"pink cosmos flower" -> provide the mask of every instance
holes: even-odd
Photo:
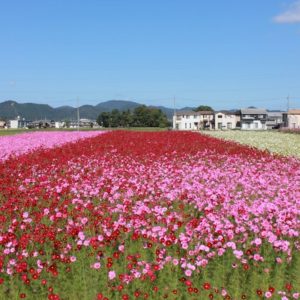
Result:
[[[108,276],[110,280],[113,280],[116,276],[116,275],[115,271],[111,270],[113,271],[109,271]]]
[[[188,270],[185,270],[185,275],[189,277],[192,275],[192,271],[190,269],[186,269]]]
[[[267,298],[271,298],[272,297],[272,293],[270,291],[266,291],[268,292],[265,292],[265,297]]]
[[[100,269],[101,265],[100,262],[97,262],[93,264],[92,267],[92,268],[96,269]]]

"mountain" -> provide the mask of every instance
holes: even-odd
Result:
[[[0,103],[0,117],[7,120],[14,119],[18,116],[27,120],[38,120],[42,119],[59,120],[67,120],[65,119],[73,120],[77,119],[77,108],[69,106],[63,106],[55,108],[45,104],[25,103],[19,103],[15,101],[10,100]],[[131,101],[117,100],[111,100],[102,102],[94,106],[90,105],[84,105],[79,107],[80,118],[96,119],[101,112],[108,112],[117,109],[121,111],[128,110],[132,110],[141,105],[140,103]],[[168,119],[172,118],[174,111],[173,109],[162,106],[148,106],[151,107],[160,109],[167,115]]]
[[[104,102],[100,103],[97,105],[95,106],[99,109],[103,112],[103,111],[108,112],[114,109],[117,109],[122,111],[129,110],[127,109],[132,110],[139,106],[143,105],[142,104],[135,102],[131,101],[117,100],[111,100]]]

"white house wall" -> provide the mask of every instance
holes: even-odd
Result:
[[[300,128],[300,115],[288,115],[288,127],[291,128]]]
[[[243,122],[241,126],[241,129],[244,130],[266,130],[267,128],[266,124],[264,124],[257,120],[254,121],[250,123],[247,123]]]
[[[215,115],[215,129],[235,129],[237,126],[237,122],[238,122],[240,118],[238,116],[234,115],[231,115],[219,113]],[[221,118],[217,117],[219,116],[223,116]]]
[[[173,129],[184,130],[191,130],[191,131],[195,130],[199,130],[201,122],[204,122],[204,120],[208,120],[208,122],[211,122],[213,119],[213,115],[204,115],[206,116],[205,119],[203,115],[193,115],[185,116],[187,115],[182,116],[178,115],[177,116],[173,116]],[[194,124],[197,123],[197,125]]]

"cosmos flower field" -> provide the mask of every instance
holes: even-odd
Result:
[[[300,185],[300,161],[296,158],[281,156],[197,133],[183,132],[144,132],[114,131],[70,140],[55,146],[50,140],[57,139],[56,133],[47,133],[46,139],[51,147],[40,146],[39,139],[32,141],[28,151],[15,151],[16,143],[20,141],[20,135],[13,136],[1,151],[5,151],[5,157],[0,162],[0,299],[130,299],[300,299],[300,243],[299,239]]]
[[[279,132],[273,131],[254,131],[232,130],[227,130],[205,131],[204,133],[221,139],[230,140],[246,145],[249,145],[258,148],[262,150],[267,150],[274,153],[296,157],[300,160],[300,136],[297,132],[297,129],[283,129]]]

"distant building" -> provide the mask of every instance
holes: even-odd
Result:
[[[214,121],[215,123],[214,128],[218,130],[222,130],[233,129],[240,127],[240,122],[241,118],[240,113],[239,111],[220,111],[215,113]]]
[[[290,128],[293,129],[300,128],[300,109],[293,109],[283,114],[283,123],[284,127]]]
[[[16,129],[21,128],[21,124],[20,120],[10,120],[9,123],[9,127],[12,129]]]
[[[29,128],[49,128],[54,127],[55,122],[50,120],[45,119],[43,120],[39,120],[28,123],[27,126]]]
[[[209,129],[213,129],[214,125],[214,112],[210,111],[197,111],[199,112],[191,111],[178,111],[173,117],[173,129],[182,130],[196,130]]]
[[[6,128],[6,121],[2,120],[0,120],[0,128]]]
[[[97,120],[85,119],[80,119],[79,124],[80,127],[87,127],[85,128],[89,127],[91,128],[93,127],[97,124],[96,121]]]
[[[267,113],[266,109],[250,108],[243,108],[245,109],[241,109],[241,130],[267,130],[267,124],[266,126],[267,118]]]
[[[283,116],[284,112],[282,111],[267,111],[267,119],[266,123],[267,129],[277,129],[283,126]]]
[[[56,120],[54,127],[58,129],[61,128],[65,127],[65,122],[57,121]]]

